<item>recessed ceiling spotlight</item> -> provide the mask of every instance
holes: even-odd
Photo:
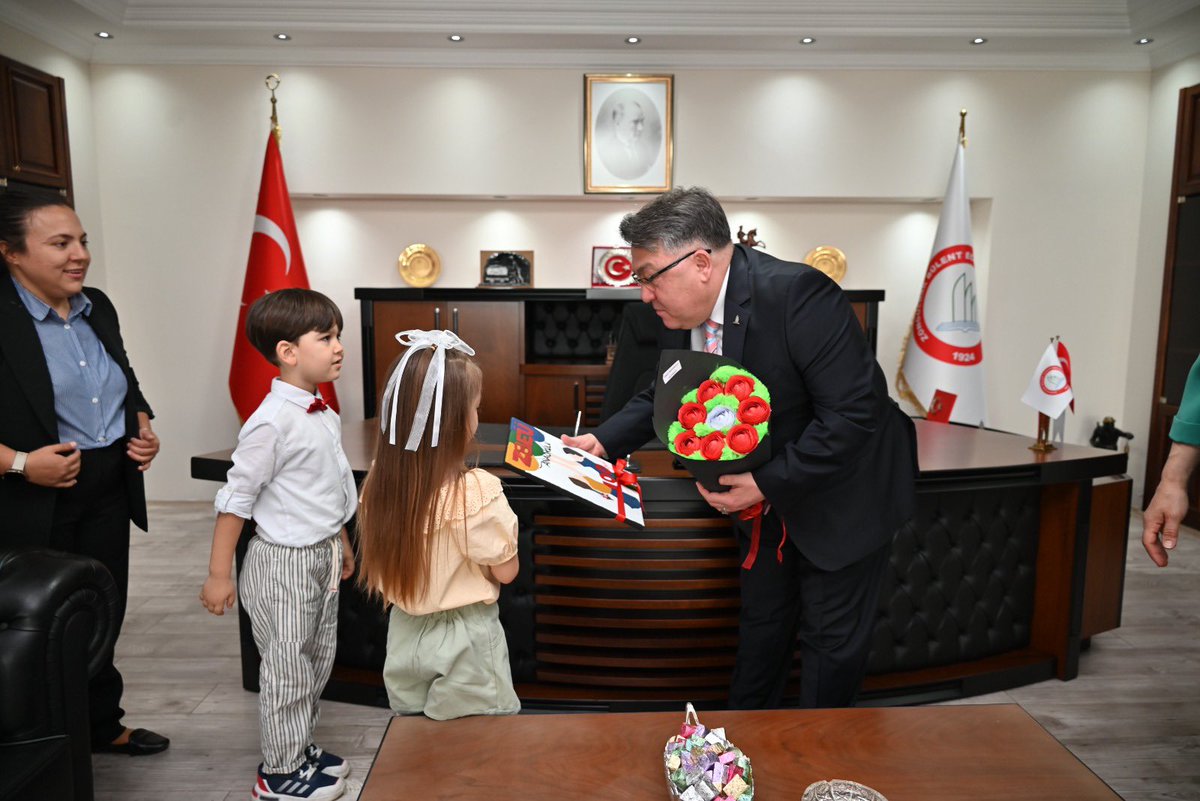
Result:
[[[281,41],[287,41],[291,39],[291,36],[285,33],[278,33],[274,35],[274,39]]]
[[[815,43],[815,38],[811,37],[805,37],[799,40],[799,44],[807,45]]]
[[[1137,40],[1136,40],[1135,44],[1140,45],[1145,45],[1153,42],[1154,40],[1151,38],[1143,37]]]
[[[971,40],[971,45],[982,45],[987,43],[988,39],[981,37],[976,37]]]
[[[106,31],[97,31],[94,35],[101,39],[109,39],[114,38],[112,34]]]
[[[639,37],[635,36],[630,36],[625,39],[626,44],[637,44],[641,41]]]
[[[464,37],[458,34],[452,34],[447,37],[449,41],[454,42],[459,42],[463,41]]]

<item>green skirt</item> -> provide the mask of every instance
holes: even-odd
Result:
[[[414,617],[393,606],[390,613],[386,655],[383,677],[391,708],[401,714],[424,714],[436,721],[474,715],[506,715],[520,712],[520,703],[513,686],[507,644],[496,604],[475,603],[466,607]]]

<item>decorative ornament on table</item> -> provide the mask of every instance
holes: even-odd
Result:
[[[663,755],[667,784],[672,797],[684,801],[751,801],[754,795],[754,777],[749,757],[727,739],[723,728],[708,729],[700,723],[693,705],[688,703],[680,733],[667,740]]]
[[[689,472],[710,492],[726,492],[729,488],[719,481],[722,475],[749,472],[770,460],[769,423],[772,407],[771,395],[765,384],[735,361],[721,355],[685,350],[668,350],[661,353],[656,379],[653,422],[656,435],[678,459],[681,466]],[[748,570],[754,566],[758,552],[762,520],[772,509],[765,501],[743,509],[721,513],[736,514],[738,519],[752,522],[750,549],[741,566]],[[781,562],[787,527],[781,523],[782,535],[776,550],[776,559]]]
[[[738,242],[748,247],[761,249],[766,247],[765,241],[757,240],[757,227],[753,228],[746,232],[743,231],[743,226],[739,225],[737,233]]]
[[[846,258],[844,253],[838,248],[831,246],[820,246],[810,251],[805,258],[803,262],[826,274],[836,283],[840,284],[846,272]]]
[[[439,255],[428,245],[418,243],[408,246],[398,258],[398,266],[399,274],[406,283],[413,287],[422,288],[432,285],[439,278],[441,268]]]
[[[480,252],[481,275],[480,288],[527,288],[533,286],[533,273],[534,251],[494,251],[486,250]]]
[[[623,287],[634,286],[631,252],[630,247],[606,246],[593,246],[592,251],[592,261],[591,284],[592,288]]]
[[[800,801],[887,801],[886,797],[872,788],[852,781],[839,779],[816,781],[805,789]]]

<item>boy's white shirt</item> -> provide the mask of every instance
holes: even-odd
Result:
[[[337,534],[356,511],[358,500],[352,470],[341,444],[340,417],[330,409],[309,414],[307,410],[316,396],[275,377],[267,396],[241,429],[226,482],[215,498],[215,510],[255,521],[258,534],[271,543],[295,547],[309,546]]]

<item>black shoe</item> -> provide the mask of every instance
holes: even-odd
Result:
[[[128,741],[122,744],[109,743],[93,746],[92,751],[96,753],[115,753],[126,754],[130,756],[143,756],[156,754],[166,750],[170,743],[169,739],[146,729],[140,728],[131,731]]]

